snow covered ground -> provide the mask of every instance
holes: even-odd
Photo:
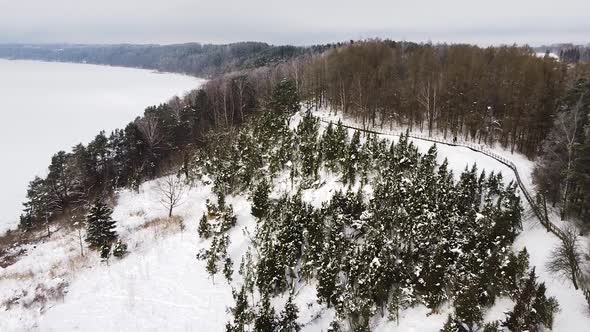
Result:
[[[551,51],[548,55],[549,57],[554,59],[559,60],[559,55],[556,54],[552,52]],[[546,56],[548,54],[545,52],[536,52],[535,55],[537,57],[542,58]]]
[[[99,261],[95,253],[79,259],[79,249],[75,232],[56,234],[52,240],[29,249],[28,254],[12,266],[0,270],[0,303],[24,290],[29,293],[23,298],[31,302],[40,282],[57,289],[60,284],[67,284],[65,296],[48,301],[44,307],[33,304],[30,309],[17,305],[7,311],[0,306],[0,331],[38,330],[43,331],[103,331],[107,330],[128,331],[222,331],[229,316],[225,309],[233,304],[230,285],[220,275],[213,282],[206,272],[204,264],[195,257],[199,249],[207,246],[208,242],[200,239],[196,231],[199,218],[205,210],[206,198],[214,199],[210,185],[199,185],[191,189],[175,212],[184,219],[186,229],[182,232],[174,226],[145,227],[151,220],[166,216],[166,211],[158,202],[157,184],[153,181],[141,185],[140,192],[121,191],[113,216],[118,222],[117,232],[129,244],[130,254],[122,260],[112,259],[109,267]],[[554,331],[583,331],[590,328],[590,315],[582,293],[573,289],[569,282],[556,279],[546,271],[545,266],[549,252],[559,239],[544,230],[531,213],[527,213],[523,232],[517,239],[515,249],[528,248],[531,264],[535,266],[540,279],[547,284],[549,295],[556,296],[562,309],[555,318]],[[399,324],[378,316],[373,322],[374,331],[439,331],[451,309],[444,305],[439,314],[431,314],[426,307],[418,306],[402,312]],[[493,159],[467,148],[437,145],[439,162],[447,158],[451,169],[457,174],[474,163],[487,172],[502,172],[505,180],[510,181],[515,177],[509,168]],[[300,310],[300,323],[305,324],[303,331],[325,331],[333,317],[334,311],[317,306],[314,284],[297,290],[296,303]],[[245,196],[227,197],[227,202],[233,206],[239,223],[230,232],[231,243],[228,252],[237,265],[248,246],[249,240],[243,230],[253,231],[255,222],[250,214],[250,204]],[[317,206],[343,186],[333,177],[324,174],[325,185],[317,189],[305,191],[303,197]],[[486,320],[502,319],[504,312],[513,306],[509,299],[500,299],[486,314]],[[524,171],[530,172],[532,165],[526,158],[515,155],[510,158]],[[275,198],[282,190],[291,190],[286,176],[275,181]],[[412,140],[421,152],[426,152],[432,143],[419,140]],[[273,302],[278,312],[286,299],[280,297]],[[234,286],[241,282],[239,274],[234,272]],[[384,136],[396,140],[396,135]]]
[[[148,70],[92,65],[0,59],[0,99],[2,103],[0,110],[0,149],[3,161],[0,165],[0,181],[2,188],[0,195],[0,234],[16,226],[25,196],[28,183],[37,175],[44,175],[52,155],[60,150],[68,151],[77,143],[90,141],[102,130],[110,131],[116,128],[121,128],[143,113],[145,107],[164,102],[173,96],[198,87],[203,80],[184,75],[152,72]]]

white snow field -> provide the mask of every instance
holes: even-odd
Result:
[[[0,235],[8,229],[16,227],[28,184],[37,175],[44,175],[52,155],[60,150],[68,151],[76,144],[82,142],[87,143],[102,129],[108,133],[113,129],[123,127],[142,113],[146,106],[163,103],[176,94],[180,95],[199,86],[202,80],[190,76],[119,67],[0,59],[0,150],[3,156],[0,165],[0,181],[2,188],[0,195]]]
[[[186,226],[182,233],[176,225],[152,227],[144,227],[149,221],[167,214],[166,209],[159,204],[156,181],[142,184],[139,193],[126,190],[119,193],[113,217],[118,223],[117,232],[129,244],[130,254],[121,260],[112,258],[109,266],[100,263],[96,252],[81,258],[76,233],[56,233],[50,242],[39,244],[13,265],[0,270],[0,303],[19,295],[25,296],[9,310],[0,309],[0,331],[223,331],[229,316],[226,309],[233,304],[230,286],[220,274],[213,282],[205,270],[205,263],[196,259],[198,250],[207,246],[209,241],[202,241],[197,234],[198,221],[204,211],[206,198],[215,199],[209,184],[192,187],[175,213],[183,218]],[[568,281],[554,279],[545,269],[548,253],[558,240],[551,233],[547,233],[531,214],[527,212],[523,231],[516,241],[515,249],[528,248],[531,264],[536,267],[540,280],[546,282],[549,295],[557,297],[562,310],[555,316],[554,331],[584,331],[590,329],[590,316],[582,293],[573,289]],[[444,304],[439,313],[431,314],[426,307],[418,306],[402,311],[399,324],[379,317],[372,322],[374,331],[439,331],[452,308]],[[242,282],[236,268],[250,243],[246,233],[254,230],[255,222],[250,213],[250,204],[245,196],[227,197],[227,202],[233,206],[238,222],[230,232],[231,243],[228,252],[234,262],[234,287]],[[437,145],[439,163],[447,158],[451,169],[457,174],[474,163],[487,172],[502,172],[506,181],[515,179],[509,168],[489,157],[466,148]],[[295,302],[300,309],[299,322],[304,324],[303,331],[325,331],[335,315],[333,310],[320,307],[316,301],[315,286],[311,284],[297,289]],[[334,175],[323,174],[324,185],[320,189],[306,190],[303,194],[304,199],[318,206],[343,186]],[[502,298],[484,315],[487,321],[504,318],[504,312],[512,308],[511,300]],[[39,305],[42,301],[35,302],[28,309],[25,304],[32,302],[36,294],[46,294],[48,289],[59,289],[60,285],[67,285],[65,295],[47,300],[45,305]],[[275,181],[274,197],[291,189],[286,174]],[[511,158],[523,172],[530,172],[532,164],[523,157],[511,154]],[[413,139],[421,152],[426,152],[431,143]],[[285,299],[279,298],[273,301],[276,311],[280,312]],[[383,136],[395,140],[397,136]]]

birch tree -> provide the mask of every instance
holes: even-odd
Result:
[[[138,120],[137,121],[137,126],[150,150],[153,155],[157,147],[162,142],[163,138],[157,117],[153,114],[149,114],[144,117]]]
[[[571,186],[572,172],[578,127],[578,117],[583,104],[582,102],[584,96],[582,95],[570,112],[566,112],[558,114],[558,128],[561,130],[566,148],[566,161],[565,163],[566,167],[564,171],[565,175],[565,185],[562,204],[561,215],[562,220],[565,219],[568,209],[568,203]]]

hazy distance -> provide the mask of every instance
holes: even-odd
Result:
[[[350,1],[328,0],[324,1],[312,0],[286,1],[254,0],[247,1],[225,0],[210,1],[180,0],[157,1],[153,0],[106,0],[94,2],[66,0],[0,0],[0,43],[50,43],[57,42],[80,43],[158,43],[205,42],[222,43],[249,40],[264,41],[269,43],[307,45],[317,43],[374,37],[402,40],[444,42],[468,42],[482,45],[515,43],[537,45],[558,42],[590,43],[590,0],[563,0],[558,2],[546,0],[508,0],[486,1],[461,0],[439,1],[435,0],[415,1],[383,0]]]

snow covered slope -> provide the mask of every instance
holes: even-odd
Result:
[[[223,331],[229,316],[225,309],[233,304],[231,286],[221,276],[212,281],[205,269],[205,262],[195,259],[199,249],[207,247],[210,240],[201,240],[197,234],[198,221],[206,209],[206,199],[215,200],[210,185],[199,185],[190,189],[175,213],[183,218],[186,228],[182,231],[177,224],[154,224],[153,220],[165,217],[168,211],[159,204],[156,180],[142,185],[138,193],[131,191],[120,191],[113,216],[118,222],[117,233],[129,244],[130,254],[122,260],[112,259],[109,266],[101,263],[95,253],[80,258],[75,231],[58,233],[49,241],[28,249],[27,255],[13,265],[0,270],[0,303],[19,296],[23,299],[12,306],[11,310],[0,309],[0,331],[21,331],[28,330],[51,331],[157,331]],[[555,316],[554,331],[583,331],[590,326],[590,316],[583,296],[566,281],[556,280],[546,272],[545,263],[549,252],[558,239],[543,229],[529,212],[523,225],[524,230],[515,243],[517,248],[527,247],[532,265],[536,266],[540,281],[546,282],[549,295],[557,297],[562,310]],[[375,331],[439,331],[452,308],[443,305],[439,313],[433,314],[424,305],[402,311],[399,324],[379,318],[374,322]],[[488,172],[502,172],[507,182],[515,178],[510,169],[491,158],[466,148],[438,145],[438,162],[448,159],[450,168],[457,174],[474,163]],[[250,213],[250,203],[245,196],[227,197],[227,203],[231,204],[237,217],[237,225],[229,231],[231,243],[227,251],[234,262],[239,262],[247,248],[256,223]],[[303,331],[325,331],[334,316],[334,312],[317,304],[314,284],[297,289],[296,302],[300,310],[299,323],[304,324]],[[335,177],[323,174],[325,184],[319,188],[305,191],[302,197],[317,207],[343,186]],[[509,300],[499,300],[486,316],[487,321],[503,318],[503,312],[513,307]],[[289,188],[288,175],[277,179],[272,197]],[[412,140],[421,152],[426,152],[432,143],[418,140]],[[58,294],[56,298],[35,299],[35,294]],[[234,271],[233,286],[242,283],[239,274]],[[523,162],[518,165],[530,173],[532,164]],[[286,299],[278,297],[274,303],[278,310]],[[39,289],[38,284],[44,284],[51,292]],[[63,298],[58,290],[65,287]],[[387,136],[388,139],[396,140],[397,136]]]

